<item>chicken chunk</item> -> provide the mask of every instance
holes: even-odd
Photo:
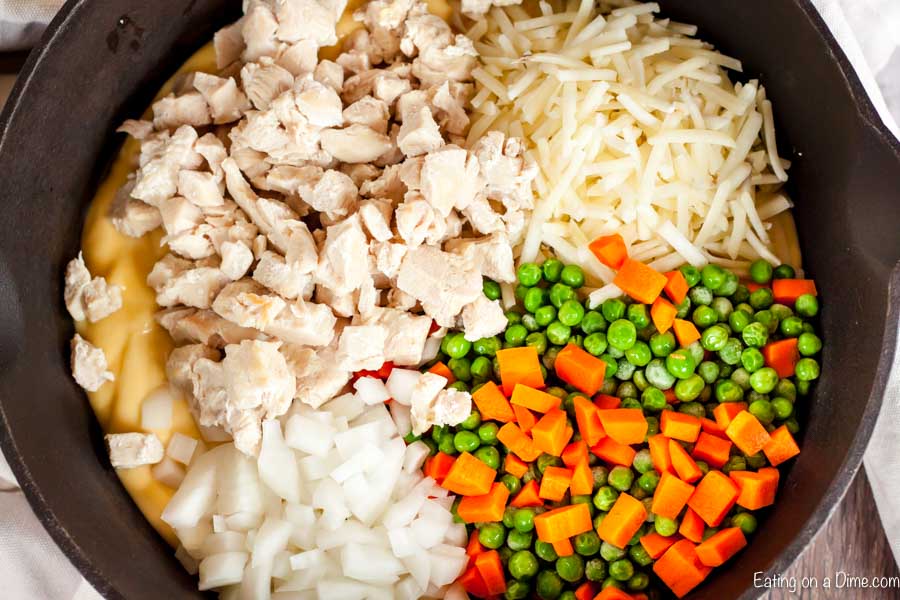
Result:
[[[433,425],[459,425],[471,412],[471,395],[467,392],[461,392],[455,389],[444,389],[447,383],[447,379],[441,376],[426,372],[421,375],[413,388],[411,409],[412,431],[416,436],[428,430]]]
[[[236,344],[246,340],[260,340],[266,337],[261,331],[253,328],[244,327],[223,318],[211,310],[201,310],[193,308],[172,308],[159,311],[155,317],[162,327],[168,331],[175,344],[198,343],[215,348],[222,348],[229,344]]]
[[[297,192],[302,200],[314,209],[325,214],[331,219],[337,219],[343,217],[352,212],[358,198],[358,189],[349,176],[337,170],[331,169],[323,171],[320,167],[308,166],[303,168],[304,176],[297,188]]]
[[[162,98],[153,104],[152,109],[154,115],[153,122],[154,126],[157,130],[172,129],[185,125],[196,127],[207,125],[212,122],[209,107],[203,96],[197,92],[189,92],[180,96],[176,96],[172,94]]]
[[[421,246],[408,252],[402,263],[398,276],[397,283],[398,288],[416,298],[422,305],[426,313],[432,317],[440,326],[454,327],[456,317],[465,305],[475,300],[482,292],[482,282],[481,275],[471,263],[458,255],[446,253],[436,248],[425,246]]]
[[[264,57],[257,63],[246,63],[240,73],[243,88],[247,97],[254,107],[259,110],[268,110],[273,100],[284,92],[292,88],[294,81],[293,75],[288,71],[275,63],[272,58]]]
[[[367,200],[359,204],[359,213],[362,221],[371,238],[378,241],[383,242],[390,240],[393,236],[390,226],[392,214],[392,208],[390,202],[385,200]]]
[[[359,326],[348,326],[343,329],[339,341],[337,357],[342,369],[353,372],[361,370],[375,370],[380,368],[385,361],[385,345],[387,338],[388,329],[380,325],[361,325]]]
[[[212,303],[212,309],[220,316],[241,326],[263,330],[271,324],[286,305],[285,301],[279,297],[271,294],[263,286],[252,280],[244,279],[226,284]]]
[[[85,264],[81,252],[77,257],[68,263],[65,275],[64,299],[67,309],[74,320],[79,321],[88,320],[93,323],[99,321],[120,309],[122,305],[122,287],[117,285],[108,285],[105,279],[101,277],[92,277]]]
[[[317,54],[318,50],[318,45],[312,40],[301,40],[283,48],[279,53],[275,62],[296,77],[305,76],[311,74],[315,70],[318,60]]]
[[[532,182],[537,173],[536,166],[526,163],[522,154],[523,148],[520,140],[516,138],[507,138],[500,132],[493,131],[486,134],[473,145],[472,152],[478,160],[486,185],[486,193],[488,198],[501,201],[508,210],[532,209],[534,201]]]
[[[253,262],[254,258],[252,251],[246,243],[242,242],[235,242],[225,241],[221,246],[220,251],[222,259],[220,270],[230,279],[234,281],[241,279],[245,276]]]
[[[195,206],[201,208],[222,206],[225,202],[219,180],[212,172],[187,170],[181,170],[178,175],[178,193]]]
[[[261,257],[253,272],[252,279],[286,299],[295,299],[303,297],[307,290],[311,291],[313,280],[312,274],[296,267],[298,263],[289,263],[279,254],[267,250]]]
[[[408,78],[403,78],[395,73],[387,71],[378,75],[374,79],[372,92],[374,97],[385,102],[388,106],[392,106],[398,98],[412,89],[411,83]]]
[[[154,127],[152,121],[127,119],[122,124],[116,131],[125,133],[138,140],[144,140],[154,132]]]
[[[419,79],[423,87],[428,88],[440,85],[446,81],[464,81],[469,79],[476,64],[478,54],[469,38],[461,34],[455,36],[453,44],[443,47],[432,45],[420,50],[419,55],[413,60],[412,74]]]
[[[358,215],[354,214],[340,223],[327,228],[327,236],[320,253],[318,267],[316,271],[316,283],[326,286],[336,294],[341,295],[349,294],[360,287],[368,273],[367,266],[368,242]]]
[[[202,309],[210,308],[214,299],[222,289],[229,281],[228,277],[217,268],[213,267],[206,267],[184,268],[168,276],[164,273],[168,271],[168,265],[163,265],[166,258],[156,264],[147,279],[148,283],[157,293],[157,303],[164,308],[181,304]]]
[[[186,392],[192,392],[192,383],[191,376],[194,366],[198,360],[202,358],[213,361],[220,361],[220,352],[203,344],[195,343],[174,348],[169,354],[165,368],[167,381],[180,390]]]
[[[216,58],[216,62],[217,68],[221,70],[235,62],[240,58],[245,46],[242,34],[243,22],[243,18],[236,22],[221,29],[214,34],[213,42]]]
[[[502,307],[498,300],[490,300],[483,295],[462,309],[462,320],[465,339],[473,342],[482,338],[487,338],[501,333],[506,329],[508,322]]]
[[[322,148],[337,160],[348,163],[365,163],[372,162],[387,152],[391,150],[393,146],[388,136],[363,125],[354,124],[342,129],[326,129],[321,132],[321,140]]]
[[[446,218],[454,208],[462,210],[469,206],[484,185],[480,177],[478,162],[462,148],[448,146],[425,156],[420,175],[420,183],[422,195],[439,214]]]
[[[131,186],[125,186],[118,191],[110,207],[109,216],[114,228],[121,234],[131,237],[139,238],[162,225],[162,218],[158,209],[144,202],[130,197]]]
[[[388,130],[388,123],[390,116],[388,105],[383,101],[367,95],[348,106],[343,111],[343,119],[348,124],[357,124],[366,126],[382,134],[386,134]]]
[[[109,434],[105,436],[111,464],[114,468],[129,469],[158,463],[163,459],[164,453],[163,445],[157,436],[152,433],[133,433]]]
[[[484,276],[499,282],[513,283],[516,277],[514,261],[511,244],[505,233],[501,232],[486,237],[454,240],[447,242],[446,250],[459,254],[474,264],[476,268],[480,270]]]
[[[333,340],[336,318],[327,305],[305,302],[301,299],[284,306],[283,310],[264,328],[264,332],[288,343],[316,347],[326,346]]]
[[[335,127],[343,124],[342,103],[340,97],[332,87],[312,79],[300,79],[295,86],[294,101],[299,111],[313,127]]]
[[[398,135],[397,142],[400,149],[406,156],[418,156],[438,149],[444,144],[444,140],[428,106],[424,106],[404,120]]]
[[[140,165],[131,196],[153,206],[157,206],[175,194],[177,186],[177,175],[180,170],[198,168],[202,163],[203,158],[192,148],[199,137],[192,126],[181,126],[171,135],[164,131],[157,137],[152,136],[142,142]]]
[[[388,329],[384,346],[384,359],[398,365],[416,366],[421,362],[422,352],[431,327],[432,321],[430,317],[415,315],[400,309],[376,307],[363,321],[368,325],[379,325]]]
[[[84,339],[77,333],[71,341],[71,366],[73,377],[78,384],[87,391],[94,392],[98,390],[108,381],[114,381],[115,377],[108,369],[106,357],[102,349],[96,347]]]
[[[214,124],[230,123],[239,119],[251,106],[247,96],[240,90],[233,77],[223,78],[200,72],[194,73],[193,84],[194,88],[202,95],[208,106]]]
[[[344,83],[344,77],[343,68],[334,61],[326,60],[322,60],[316,66],[313,72],[313,79],[318,82],[329,87],[338,93],[342,90]]]
[[[287,344],[279,350],[284,354],[288,364],[296,378],[297,386],[295,394],[296,399],[316,409],[337,395],[349,382],[351,375],[350,371],[340,368],[334,345],[319,349],[315,349]]]
[[[316,0],[276,0],[275,9],[278,22],[277,36],[281,41],[294,42],[305,39],[313,41],[319,46],[330,46],[337,42],[335,27],[342,8],[336,13],[334,3]]]
[[[371,250],[375,257],[376,265],[377,270],[390,280],[395,278],[399,272],[400,267],[408,249],[406,245],[388,242],[372,242],[371,246]]]
[[[273,56],[277,55],[278,43],[276,33],[280,27],[269,5],[262,2],[253,2],[248,8],[244,16],[241,31],[244,47],[240,58],[246,63],[253,62],[264,56]]]
[[[168,236],[175,236],[182,233],[193,230],[204,221],[203,211],[198,207],[182,197],[174,197],[160,204],[159,210],[162,218],[164,228]]]

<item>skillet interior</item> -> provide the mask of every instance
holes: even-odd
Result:
[[[144,520],[109,467],[98,427],[83,395],[69,376],[67,341],[74,332],[61,301],[61,276],[65,263],[76,253],[86,205],[116,144],[111,132],[124,117],[139,114],[165,77],[220,26],[235,17],[240,5],[222,0],[183,0],[149,4],[132,0],[83,0],[67,5],[28,62],[0,121],[0,162],[2,173],[0,232],[0,443],[39,517],[70,558],[105,596],[130,598],[199,597],[194,582],[171,557],[171,551]],[[821,324],[827,341],[823,370],[803,431],[803,453],[790,468],[777,504],[748,549],[695,593],[695,597],[754,598],[763,590],[752,589],[753,571],[783,572],[831,513],[858,467],[880,405],[897,333],[897,297],[889,314],[888,288],[891,271],[900,255],[900,145],[882,127],[850,66],[806,0],[772,0],[750,3],[739,0],[663,0],[663,11],[679,20],[701,25],[701,36],[744,62],[747,77],[761,75],[775,105],[783,153],[794,161],[790,176],[806,270],[813,274],[826,301]],[[847,343],[846,334],[852,327],[854,340],[865,343]]]

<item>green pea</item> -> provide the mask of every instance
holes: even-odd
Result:
[[[615,376],[618,369],[618,362],[610,353],[606,353],[600,356],[600,357],[604,362],[607,366],[605,377],[608,380]]]
[[[626,306],[622,299],[614,298],[612,299],[608,299],[603,302],[601,306],[601,311],[603,316],[608,322],[612,322],[624,317]]]
[[[645,573],[641,572],[637,572],[626,582],[626,586],[629,590],[636,591],[641,591],[645,589],[649,586],[650,580],[649,576]]]
[[[628,581],[634,574],[634,568],[631,562],[627,559],[621,559],[610,563],[608,568],[610,576],[618,581]]]
[[[541,267],[544,279],[549,282],[554,283],[559,281],[564,267],[563,263],[557,259],[553,258],[549,258],[542,263]]]
[[[756,348],[751,347],[743,350],[741,356],[741,363],[744,369],[746,369],[750,374],[762,368],[765,364],[765,360],[761,352]]]
[[[516,324],[508,327],[503,335],[508,345],[514,347],[521,346],[523,345],[528,334],[528,331],[524,325]]]
[[[802,333],[798,339],[798,349],[801,355],[809,357],[818,354],[822,348],[822,342],[820,338],[813,333]]]
[[[750,375],[750,385],[755,391],[761,394],[767,394],[773,391],[778,382],[778,376],[776,371],[769,367],[765,367],[758,370]]]
[[[598,490],[593,499],[593,503],[596,508],[601,511],[609,511],[615,503],[618,498],[619,493],[616,489],[608,485],[603,485]],[[630,487],[630,485],[625,488]]]
[[[464,430],[456,433],[453,439],[454,446],[458,452],[474,452],[480,445],[480,441],[477,435],[473,432]]]
[[[700,270],[693,266],[688,264],[679,267],[679,270],[684,277],[689,287],[693,287],[701,281],[701,274]]]
[[[547,326],[546,333],[547,338],[552,344],[561,346],[567,343],[571,335],[571,328],[558,321],[555,321]]]
[[[738,402],[742,400],[743,396],[743,390],[738,384],[731,380],[724,379],[718,382],[715,387],[715,395],[718,402]]]
[[[650,385],[646,378],[645,374],[643,370],[636,370],[632,377],[632,382],[634,383],[638,390],[642,392]]]
[[[585,576],[588,581],[597,582],[603,581],[607,576],[607,565],[605,561],[599,558],[595,558],[586,562],[585,567]]]
[[[482,338],[474,342],[472,348],[475,353],[480,356],[494,356],[501,347],[500,341],[495,335],[494,337]]]
[[[768,262],[763,259],[759,259],[752,262],[750,266],[750,277],[755,283],[763,285],[768,285],[771,281],[773,277],[773,266]]]
[[[689,315],[691,311],[692,305],[690,298],[686,296],[682,302],[676,305],[676,317],[680,319],[685,319]]]
[[[472,345],[469,341],[465,339],[464,334],[460,333],[451,333],[446,336],[442,342],[442,351],[451,358],[462,358],[466,356],[470,350]]]
[[[768,329],[762,323],[756,322],[747,326],[743,331],[741,335],[744,342],[747,346],[758,348],[764,347],[768,340]]]
[[[584,573],[584,562],[581,556],[577,554],[573,554],[569,556],[559,558],[556,562],[556,571],[560,578],[571,583],[576,582],[582,578]]]
[[[531,547],[533,539],[533,533],[529,532],[523,532],[513,529],[508,532],[506,544],[513,551],[527,550]]]
[[[779,320],[771,310],[766,309],[757,312],[754,316],[755,321],[764,325],[770,335],[778,331]]]
[[[562,348],[559,346],[550,346],[541,358],[541,362],[544,367],[548,369],[553,369],[555,364],[556,357]]]
[[[747,370],[742,367],[734,370],[730,376],[731,380],[740,385],[742,389],[746,391],[751,388],[750,381],[750,374]]]
[[[743,347],[741,341],[736,338],[729,338],[725,345],[718,353],[719,358],[728,365],[737,365],[740,361],[740,357]]]
[[[552,545],[552,544],[538,540],[535,543],[535,552],[540,559],[550,562],[554,561],[559,557]]]
[[[714,361],[702,361],[698,367],[698,372],[706,384],[711,384],[715,382],[719,375],[719,367]]]
[[[649,363],[643,371],[649,383],[663,390],[671,388],[675,384],[676,377],[669,372],[663,359],[656,358]]]
[[[629,362],[628,361],[618,360],[618,367],[616,372],[615,377],[620,380],[629,380],[632,376],[637,367]]]
[[[524,581],[514,579],[514,580],[508,582],[506,591],[504,595],[504,600],[523,600],[527,598],[530,593],[530,585]]]
[[[471,380],[471,363],[468,358],[450,358],[447,365],[453,374],[456,380],[466,382]]]
[[[559,576],[555,572],[547,571],[542,571],[537,575],[536,586],[536,594],[543,600],[557,600],[562,593],[563,583]]]
[[[749,468],[757,470],[767,465],[767,459],[763,452],[761,451],[753,455],[746,457],[746,461]]]
[[[548,292],[543,288],[537,287],[533,287],[528,289],[523,300],[523,305],[527,311],[534,313],[541,307],[548,302]]]
[[[634,478],[634,473],[630,468],[622,466],[615,466],[610,472],[608,478],[609,485],[615,489],[622,492],[627,491],[632,485]]]
[[[799,317],[793,316],[789,316],[780,322],[780,332],[787,337],[797,337],[801,335],[803,331],[803,321]]]
[[[674,334],[670,332],[663,333],[665,334],[657,333],[650,337],[649,346],[653,355],[657,357],[665,357],[677,348],[677,343]]]
[[[602,558],[608,562],[611,562],[623,558],[627,554],[625,550],[617,547],[609,543],[604,541],[601,545],[600,553]]]
[[[470,369],[471,376],[476,379],[486,379],[491,376],[492,368],[491,360],[485,356],[478,356],[471,362]]]
[[[556,307],[549,305],[545,305],[538,308],[534,311],[534,318],[536,323],[541,327],[545,327],[555,320],[557,315]]]
[[[541,355],[545,353],[548,347],[548,341],[546,335],[541,332],[532,332],[525,339],[525,345],[528,347],[532,347],[536,349],[538,354]]]
[[[787,264],[781,264],[774,268],[773,275],[773,279],[791,279],[795,277],[795,271],[793,267]]]
[[[768,308],[779,321],[781,321],[792,316],[793,316],[793,310],[789,307],[780,303],[776,303]]]
[[[483,281],[483,293],[488,299],[493,300],[498,300],[501,296],[501,289],[500,285],[496,282],[492,280],[485,278]]]
[[[542,271],[540,267],[533,263],[522,263],[517,270],[517,279],[523,286],[530,287],[537,285],[542,277]]]
[[[624,381],[619,384],[614,395],[621,398],[637,398],[639,394],[637,387],[630,381]]]
[[[571,264],[565,266],[562,270],[560,280],[565,284],[573,288],[579,288],[583,286],[585,282],[585,277],[582,268],[577,265]]]
[[[642,407],[641,402],[635,398],[623,398],[619,408],[628,408],[641,409]]]
[[[727,322],[728,318],[734,309],[732,303],[729,299],[722,297],[715,297],[711,306],[717,315],[719,322]]]
[[[469,392],[470,390],[468,384],[464,381],[456,381],[448,386],[448,389],[454,389],[461,392]]]
[[[600,356],[606,351],[608,344],[606,335],[602,332],[597,332],[587,336],[584,340],[583,344],[586,351],[595,356]]]
[[[669,354],[665,360],[666,368],[670,374],[679,379],[685,379],[693,375],[695,370],[695,364],[692,355],[687,351],[683,349],[679,349]]]
[[[484,546],[491,549],[498,549],[504,544],[506,537],[506,530],[501,523],[486,523],[480,528],[478,536],[479,542]]]
[[[509,559],[507,566],[512,576],[516,579],[528,579],[537,574],[539,567],[537,559],[533,553],[528,550],[521,550],[513,554]],[[536,543],[541,544],[541,542]]]
[[[511,495],[518,493],[521,489],[522,484],[519,478],[507,473],[500,477],[500,481],[509,491]]]
[[[648,326],[651,321],[647,305],[639,303],[635,303],[627,306],[627,319],[633,323],[637,329],[642,329]]]
[[[740,309],[734,311],[729,315],[728,320],[729,325],[734,332],[741,333],[753,320],[752,315]]]
[[[700,328],[705,328],[715,324],[719,320],[718,315],[714,309],[709,306],[704,305],[700,305],[693,311],[692,318],[693,322]]]
[[[737,291],[739,284],[739,279],[732,271],[726,270],[724,279],[722,283],[716,291],[717,294],[721,296],[732,296]]]
[[[705,382],[699,374],[694,374],[689,377],[675,382],[674,392],[677,399],[681,402],[688,402],[697,399],[702,392],[705,386]]]
[[[549,293],[549,299],[552,305],[558,309],[567,301],[575,298],[575,293],[573,289],[563,283],[556,283],[551,286]]]
[[[534,520],[535,512],[530,508],[520,508],[513,513],[513,526],[517,531],[524,532],[531,532],[534,528]]]
[[[810,294],[803,294],[796,299],[795,308],[798,314],[804,317],[810,318],[816,316],[819,310],[818,301],[816,297]]]
[[[625,357],[628,361],[630,363],[638,367],[644,367],[649,363],[653,356],[649,345],[642,341],[636,341],[632,346],[625,351]]]
[[[801,382],[807,382],[812,381],[818,378],[820,373],[819,363],[815,359],[806,357],[799,360],[795,368],[795,374],[797,379]]]
[[[722,468],[722,472],[726,474],[730,473],[732,471],[743,471],[747,469],[746,457],[739,455],[732,455]]]
[[[754,533],[757,527],[757,520],[755,516],[748,512],[739,512],[731,517],[731,526],[740,528],[745,535],[750,535]]]
[[[474,456],[491,468],[497,470],[500,466],[500,455],[497,448],[490,446],[482,446],[475,451]]]
[[[590,335],[594,333],[606,331],[608,324],[602,313],[591,309],[590,311],[586,312],[580,324],[580,328],[586,335]]]
[[[565,325],[571,327],[577,326],[582,320],[584,316],[584,309],[580,302],[574,300],[568,300],[559,308],[558,317],[559,321]]]
[[[513,325],[521,323],[521,319],[522,315],[521,313],[515,310],[509,310],[505,312],[505,315],[509,325]]]
[[[601,487],[606,485],[608,481],[608,475],[609,471],[607,467],[600,465],[591,467],[593,485],[593,489],[597,490]]]
[[[691,288],[688,295],[693,305],[699,305],[708,306],[712,303],[713,297],[712,291],[708,288],[702,285]]]
[[[785,398],[781,397],[776,397],[772,399],[771,403],[776,419],[783,420],[790,418],[793,413],[793,404]]]
[[[757,400],[749,404],[748,412],[757,418],[761,423],[766,424],[772,423],[776,415],[773,403],[766,400]]]
[[[523,302],[529,288],[519,282],[514,289],[515,299],[519,302]]]
[[[678,412],[693,416],[699,419],[705,416],[705,408],[700,402],[685,402],[678,405]]]
[[[482,421],[480,412],[477,409],[473,408],[468,417],[462,421],[459,425],[462,429],[469,430],[475,430],[480,426]]]
[[[642,545],[638,543],[629,547],[628,554],[632,561],[643,567],[649,566],[654,561]]]
[[[656,532],[663,536],[668,537],[675,534],[678,529],[678,525],[677,521],[657,514],[654,523],[654,527]]]
[[[736,303],[743,303],[748,301],[750,296],[750,291],[745,285],[739,285],[735,291],[731,296],[732,301]]]
[[[655,470],[650,470],[640,476],[637,480],[637,484],[645,493],[651,494],[654,492],[659,482],[660,477]]]
[[[631,321],[624,319],[618,319],[610,324],[606,334],[609,345],[623,352],[629,349],[636,343],[637,337],[637,331],[635,325]]]
[[[659,412],[665,408],[667,401],[664,392],[653,386],[649,386],[641,393],[641,405],[646,411]]]
[[[774,299],[771,288],[764,287],[753,291],[750,295],[749,302],[752,307],[757,310],[766,309],[774,303]]]
[[[797,391],[796,387],[792,381],[788,379],[780,379],[773,393],[777,396],[780,396],[785,398],[792,403],[796,401],[797,395]]]
[[[563,463],[560,458],[543,452],[537,459],[536,464],[538,470],[542,475],[548,466],[562,467]]]
[[[449,455],[456,455],[458,452],[455,445],[454,440],[455,436],[447,434],[448,435],[444,435],[438,443],[438,449],[439,451]]]

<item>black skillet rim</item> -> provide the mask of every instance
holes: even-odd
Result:
[[[765,571],[766,576],[783,573],[807,545],[838,506],[861,464],[864,453],[879,413],[889,378],[897,342],[898,330],[889,326],[900,322],[900,263],[893,270],[889,287],[888,310],[885,321],[887,325],[882,342],[882,352],[860,425],[837,475],[797,536]],[[121,594],[92,562],[59,521],[35,483],[26,464],[11,437],[5,414],[0,403],[0,447],[35,514],[54,541],[77,569],[105,598],[122,598]],[[900,142],[884,125],[852,65],[810,0],[795,0],[819,36],[831,59],[835,61],[856,104],[858,113],[867,128],[890,148],[900,164]],[[0,146],[2,146],[8,126],[21,108],[21,96],[48,52],[54,45],[58,33],[70,25],[70,19],[86,0],[70,0],[61,9],[46,30],[38,46],[31,52],[22,68],[0,117]],[[740,595],[740,600],[750,600],[759,596],[762,590],[749,587]]]

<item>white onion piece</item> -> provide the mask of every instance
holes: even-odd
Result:
[[[323,550],[315,549],[295,554],[290,557],[290,565],[293,570],[298,570],[309,569],[322,564],[323,562]]]
[[[340,396],[332,400],[322,407],[323,410],[326,410],[337,417],[344,417],[349,420],[354,419],[362,413],[365,407],[364,403],[354,394],[348,393]]]
[[[394,555],[399,558],[403,558],[414,554],[418,551],[421,551],[421,547],[415,542],[412,532],[408,527],[403,527],[388,530],[388,536]]]
[[[169,457],[164,457],[163,460],[151,467],[151,473],[156,480],[169,487],[175,489],[179,487],[185,476],[184,468]]]
[[[196,558],[203,558],[202,547],[205,540],[212,534],[212,530],[210,522],[206,520],[200,520],[195,526],[176,528],[175,531],[181,543],[190,554]]]
[[[301,549],[312,549],[315,543],[314,538],[315,532],[314,527],[316,518],[313,508],[307,505],[287,504],[284,508],[284,518],[290,522],[293,527],[289,542]]]
[[[221,533],[213,533],[207,536],[202,545],[200,551],[203,556],[208,556],[230,552],[241,552],[247,550],[246,540],[247,538],[246,534],[233,531],[228,531]]]
[[[405,448],[403,470],[410,473],[418,471],[422,467],[430,452],[430,450],[424,442],[417,440]]]
[[[198,561],[190,555],[190,553],[181,545],[179,545],[175,553],[176,558],[190,575],[196,575],[198,572]]]
[[[288,543],[292,530],[292,526],[290,522],[267,517],[258,531],[254,541],[251,564],[254,568],[271,563],[274,559],[275,554],[285,549]]]
[[[399,436],[405,436],[412,430],[411,415],[411,408],[395,401],[389,403],[389,411]]]
[[[232,436],[221,427],[215,426],[206,426],[198,425],[198,428],[204,441],[209,442],[227,442],[232,440]]]
[[[217,514],[212,516],[213,529],[214,533],[222,533],[227,531],[227,525],[226,516]]]
[[[290,562],[291,553],[287,550],[282,550],[273,557],[271,574],[273,579],[287,580],[292,574],[292,570]]]
[[[422,551],[400,559],[413,578],[422,589],[427,589],[431,573],[431,561],[427,552]]]
[[[216,473],[219,455],[216,449],[201,456],[190,469],[178,489],[164,509],[160,518],[174,528],[193,527],[207,511],[211,509],[216,497]]]
[[[394,588],[394,597],[398,600],[417,600],[421,597],[424,590],[412,577],[404,577]]]
[[[323,579],[317,582],[316,588],[317,598],[327,598],[330,600],[362,600],[368,597],[371,587],[363,583],[346,578],[335,578]]]
[[[269,563],[262,566],[253,567],[248,564],[245,569],[243,580],[242,580],[238,597],[239,600],[270,600],[271,592],[271,577],[272,565],[270,561]]]
[[[284,440],[280,422],[276,420],[267,420],[262,423],[263,438],[258,460],[259,475],[262,481],[275,493],[289,502],[299,503],[300,476],[295,456]]]
[[[387,388],[382,380],[372,377],[361,377],[354,382],[353,386],[357,393],[358,398],[366,405],[374,405],[385,402],[391,398]]]
[[[312,506],[323,511],[321,519],[321,523],[326,529],[333,530],[338,528],[344,520],[350,516],[350,511],[347,506],[343,491],[338,483],[329,478],[322,480],[314,492]]]
[[[407,406],[411,405],[413,389],[422,375],[416,370],[400,369],[394,368],[386,381],[386,387],[392,399],[399,403]],[[437,340],[438,347],[441,340]]]
[[[263,519],[262,513],[244,512],[239,512],[226,517],[226,525],[229,531],[238,531],[249,532],[258,528]]]
[[[460,583],[452,583],[447,589],[444,596],[444,600],[470,600],[469,596],[463,587]]]
[[[243,579],[244,567],[249,557],[246,552],[229,552],[206,557],[199,563],[199,590],[204,591],[219,587],[240,583]]]
[[[341,556],[341,564],[345,576],[361,581],[378,585],[386,585],[394,583],[399,579],[399,575],[405,570],[402,563],[386,549],[378,546],[349,543],[342,547]]]
[[[433,549],[429,554],[431,559],[431,574],[430,579],[432,584],[438,586],[442,586],[450,584],[456,580],[463,572],[468,562],[468,557],[463,548],[441,544]]]
[[[189,465],[198,447],[199,441],[191,437],[175,431],[171,437],[166,448],[166,454],[174,460],[184,465]]]
[[[288,446],[309,454],[320,457],[325,456],[333,445],[334,437],[337,432],[333,426],[302,415],[296,414],[289,418],[285,427],[285,440]]]
[[[215,450],[223,449],[223,458],[217,483],[218,493],[216,504],[216,512],[229,515],[242,512],[253,513],[263,513],[263,501],[259,478],[258,467],[254,459],[248,457],[239,451],[232,445],[222,445]]]
[[[172,412],[175,399],[175,392],[168,384],[164,384],[151,392],[144,398],[141,404],[141,428],[145,430],[153,430],[157,429],[161,430],[170,429],[172,422]]]
[[[444,542],[452,546],[463,546],[467,543],[468,535],[465,525],[461,523],[452,523],[448,528],[444,538]]]

